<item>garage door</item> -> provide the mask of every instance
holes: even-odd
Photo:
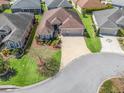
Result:
[[[107,35],[116,35],[118,30],[116,29],[100,29],[100,34]]]
[[[68,29],[63,29],[62,31],[61,29],[61,34],[64,36],[82,36],[83,34],[83,30],[81,29],[70,29],[66,30]]]

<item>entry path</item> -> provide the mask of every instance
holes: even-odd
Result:
[[[106,53],[102,53],[100,54],[93,54],[85,56],[81,56],[81,57],[74,60],[73,60],[71,64],[70,64],[65,68],[57,75],[52,79],[45,82],[46,83],[36,85],[36,86],[28,88],[21,89],[10,92],[0,92],[1,93],[98,93],[98,91],[100,87],[104,80],[105,80],[112,77],[120,76],[123,74],[124,68],[124,56],[117,54]]]
[[[76,58],[80,57],[82,55],[86,55],[91,53],[89,49],[87,47],[85,42],[84,37],[79,36],[81,37],[77,36],[78,37],[74,36],[72,37],[70,36],[66,37],[62,37],[62,55],[61,64],[61,68],[63,68],[69,64],[70,62]]]

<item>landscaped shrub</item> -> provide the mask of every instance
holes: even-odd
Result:
[[[86,9],[84,10],[88,13],[94,12],[92,11],[97,11],[106,9],[110,9],[113,8],[111,4],[107,4],[105,7],[101,8],[92,8]],[[83,13],[83,8],[82,11]]]
[[[45,62],[40,68],[40,73],[45,76],[48,77],[54,76],[59,70],[60,64],[61,63],[57,62],[54,58],[49,59],[47,62]]]
[[[122,37],[124,37],[124,29],[120,29],[117,34],[117,36]]]

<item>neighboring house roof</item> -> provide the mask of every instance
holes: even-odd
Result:
[[[66,0],[45,0],[45,2],[48,8],[52,8],[63,7],[70,7],[71,9],[72,5]]]
[[[41,5],[40,0],[16,0],[12,6],[11,8],[14,9],[41,9]]]
[[[0,30],[4,30],[1,28],[5,27],[9,27],[10,28],[12,32],[5,38],[4,38],[3,42],[10,40],[11,41],[17,42],[21,40],[22,40],[23,36],[24,38],[25,32],[26,32],[29,25],[29,23],[30,25],[34,17],[32,14],[27,13],[23,13],[9,14],[2,14],[4,13],[0,14]]]
[[[113,5],[120,6],[124,7],[124,0],[111,0]]]
[[[0,0],[0,5],[7,4],[11,3],[7,0]]]
[[[124,26],[124,12],[123,14],[124,10],[123,10],[116,8],[112,8],[114,9],[110,9],[99,11],[97,11],[93,12],[93,14],[97,23],[98,27],[102,27],[109,28],[118,29],[119,28],[119,24],[120,25]]]
[[[72,10],[68,10],[61,8],[56,8],[58,9],[53,9],[48,11],[44,13],[43,19],[38,27],[37,32],[37,34],[51,34],[54,29],[52,26],[52,24],[57,23],[59,26],[60,22],[61,24],[60,28],[79,28],[84,29],[84,27],[79,17],[76,13],[71,11]]]
[[[101,3],[101,0],[72,0],[75,4],[82,8],[101,8],[105,6],[105,5]]]

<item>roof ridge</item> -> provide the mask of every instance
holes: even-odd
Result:
[[[57,5],[60,6],[63,2],[64,0],[63,0]]]

